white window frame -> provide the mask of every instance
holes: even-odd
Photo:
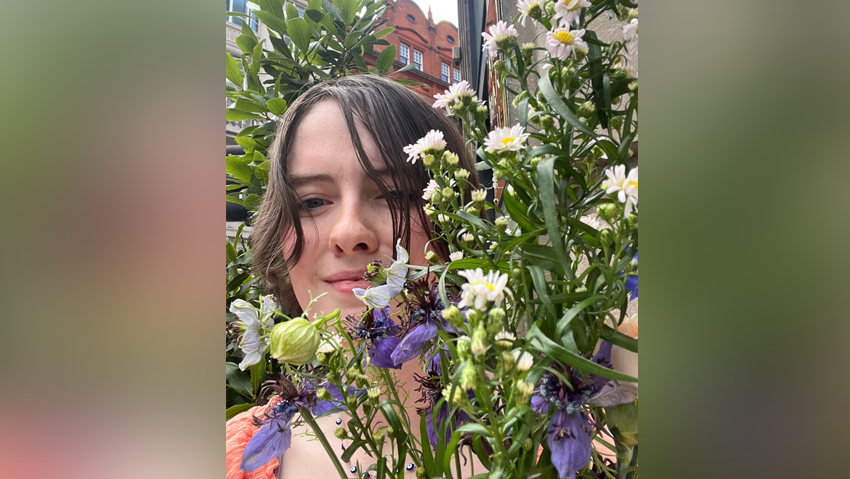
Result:
[[[452,83],[458,83],[461,81],[460,70],[456,68],[454,68],[453,71],[453,79]]]
[[[249,25],[254,32],[259,32],[259,21],[256,16],[252,16],[250,19],[246,19],[238,17],[240,21],[245,21],[249,22]],[[250,1],[246,1],[246,11],[239,13],[244,13],[250,15],[253,11],[260,10],[259,5]],[[237,11],[233,9],[233,0],[228,0],[227,7],[227,11]],[[235,21],[235,17],[230,16],[226,18],[228,22],[238,25],[242,24]]]
[[[399,56],[400,62],[406,65],[410,63],[410,50],[409,46],[402,43],[400,43]]]
[[[424,57],[423,53],[419,51],[414,49],[413,52],[413,63],[418,66],[413,67],[418,70],[423,71],[424,63]],[[418,53],[420,61],[417,64],[416,58]]]
[[[451,82],[451,69],[448,64],[444,63],[441,62],[441,78],[444,82],[449,83]]]

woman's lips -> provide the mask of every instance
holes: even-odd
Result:
[[[353,294],[352,289],[357,288],[366,289],[373,285],[373,283],[360,279],[362,280],[348,280],[330,281],[329,284],[338,292],[344,294]]]

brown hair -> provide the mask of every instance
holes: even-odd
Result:
[[[460,157],[459,167],[471,171],[469,181],[477,188],[477,176],[463,139],[453,120],[434,109],[420,96],[395,82],[373,75],[356,75],[324,82],[312,87],[291,104],[279,122],[270,151],[270,168],[268,188],[255,221],[251,240],[255,273],[260,275],[268,292],[274,294],[291,315],[302,313],[288,279],[287,270],[298,262],[303,249],[303,232],[297,207],[299,198],[287,181],[287,162],[298,126],[315,104],[327,99],[336,101],[343,113],[360,164],[387,199],[392,216],[394,243],[400,237],[405,248],[409,249],[411,218],[407,213],[414,205],[429,237],[433,236],[422,207],[421,193],[429,181],[429,175],[421,161],[411,164],[407,162],[403,147],[414,143],[433,129],[442,131],[447,144],[446,148]],[[356,129],[355,117],[371,135],[385,164],[394,187],[402,194],[395,196],[390,194],[390,188],[376,172],[365,151]],[[292,252],[285,258],[282,249],[282,239],[295,232],[296,238]],[[448,248],[445,243],[434,241],[434,250],[442,258],[448,258]]]

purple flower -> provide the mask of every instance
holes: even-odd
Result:
[[[426,403],[425,407],[416,409],[420,415],[424,414],[429,442],[432,447],[436,448],[438,439],[437,432],[440,427],[449,420],[449,412],[448,403],[444,401],[435,412],[433,407],[443,399],[442,390],[443,385],[440,374],[432,372],[432,376],[426,377],[414,373],[414,378],[421,386],[416,390],[422,393],[422,398],[416,401]],[[458,409],[455,414],[454,419],[446,428],[445,444],[449,442],[454,429],[471,421],[469,415]],[[471,403],[475,404],[475,395],[471,390],[468,394]]]
[[[398,365],[391,359],[391,355],[400,343],[399,328],[389,315],[389,306],[382,309],[373,309],[371,314],[365,314],[359,319],[353,316],[348,316],[349,328],[352,338],[369,339],[367,351],[371,359],[371,363],[377,367],[386,368],[400,369],[400,365]]]
[[[589,423],[587,415],[580,411],[568,414],[566,410],[560,410],[554,414],[548,428],[548,445],[551,452],[551,460],[557,471],[560,479],[575,479],[576,472],[588,464],[591,456],[592,427]]]
[[[429,284],[426,278],[409,283],[408,288],[414,299],[410,303],[411,314],[405,326],[408,331],[391,356],[394,364],[400,365],[421,355],[428,342],[437,337],[437,326],[441,327],[445,331],[452,332],[454,331],[442,317],[443,304],[435,284]],[[447,293],[452,304],[457,299],[452,295]]]
[[[433,321],[426,320],[408,333],[400,343],[391,356],[394,363],[399,366],[404,363],[419,356],[426,344],[437,336],[437,326]]]

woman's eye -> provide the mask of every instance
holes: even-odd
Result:
[[[325,201],[319,198],[308,198],[301,202],[300,206],[302,210],[313,210],[325,205]]]

